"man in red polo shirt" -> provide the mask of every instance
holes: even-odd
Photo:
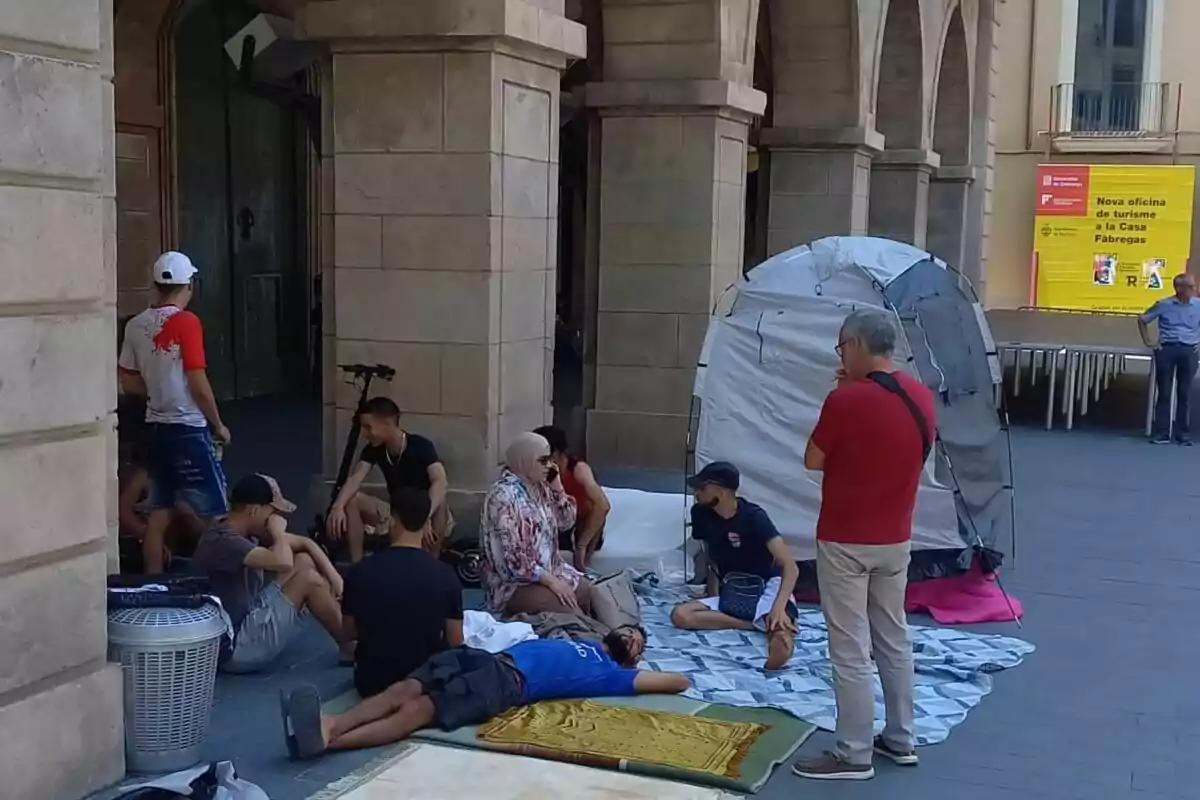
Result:
[[[873,753],[905,766],[917,765],[913,731],[913,656],[904,607],[913,513],[920,476],[936,431],[933,394],[917,380],[895,368],[892,358],[897,336],[895,316],[879,309],[853,311],[843,324],[836,349],[842,363],[835,388],[827,398],[805,453],[805,467],[823,473],[822,502],[817,527],[817,562],[819,590],[826,623],[837,704],[837,748],[819,758],[796,763],[794,773],[807,779],[864,780],[873,777]],[[877,664],[885,698],[886,726],[881,736],[874,738],[874,692],[872,656]]]

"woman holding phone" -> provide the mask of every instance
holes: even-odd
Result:
[[[481,514],[482,573],[489,611],[501,617],[548,612],[591,614],[591,586],[582,574],[561,558],[558,548],[559,533],[573,526],[576,520],[576,502],[564,489],[547,440],[536,433],[523,433],[507,448],[503,472],[486,495]]]

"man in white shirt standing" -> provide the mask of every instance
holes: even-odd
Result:
[[[154,305],[127,321],[119,363],[120,381],[124,391],[147,397],[147,467],[150,477],[150,514],[142,546],[146,575],[163,572],[163,540],[175,503],[184,502],[199,516],[208,517],[228,512],[226,482],[212,440],[227,444],[231,435],[221,420],[211,383],[207,378],[202,326],[197,316],[186,309],[193,295],[193,280],[198,271],[186,254],[167,251],[155,262],[152,275],[158,295]]]

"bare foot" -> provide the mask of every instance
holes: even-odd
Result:
[[[794,651],[794,637],[790,632],[778,630],[768,634],[768,656],[765,663],[764,668],[768,670],[778,670],[785,666],[792,656]]]
[[[322,715],[320,719],[322,741],[325,749],[328,749],[329,744],[333,738],[333,718]]]

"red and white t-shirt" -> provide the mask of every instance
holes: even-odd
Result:
[[[126,324],[124,340],[118,363],[121,370],[129,373],[140,374],[148,389],[146,422],[180,424],[196,427],[207,427],[207,420],[191,395],[185,372],[206,368],[202,325],[195,314],[172,305],[149,308],[130,319]]]

